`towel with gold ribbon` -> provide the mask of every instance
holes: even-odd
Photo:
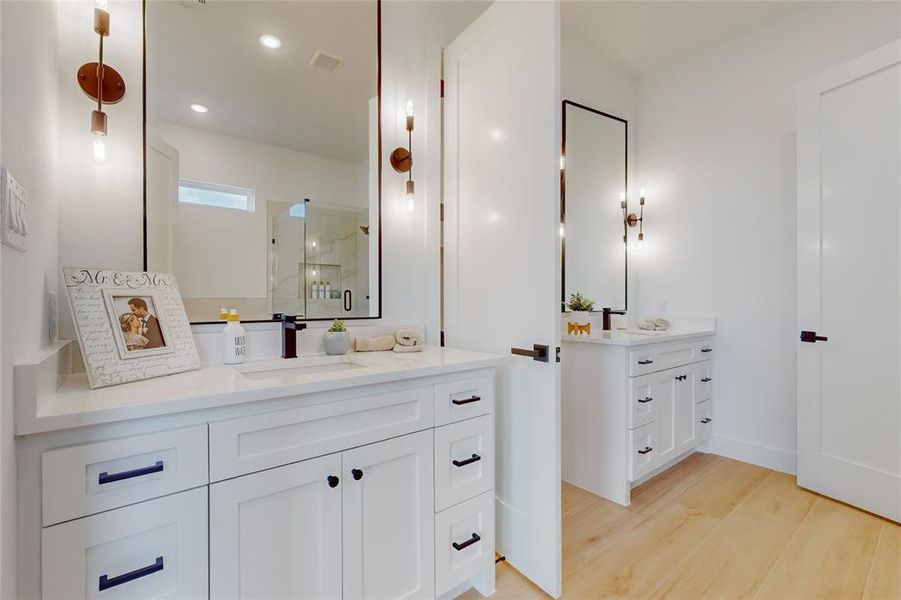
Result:
[[[580,324],[569,322],[567,327],[569,335],[580,335],[584,334],[589,335],[591,334],[591,323]]]

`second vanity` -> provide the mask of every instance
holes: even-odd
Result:
[[[53,379],[66,348],[61,346],[17,370],[17,455],[19,474],[19,596],[25,598],[125,597],[256,598],[384,598],[452,596],[473,585],[485,595],[494,591],[494,369],[498,356],[435,347],[414,355],[387,353],[249,363],[237,369],[217,364],[189,373],[92,391],[75,375],[62,382]]]
[[[713,326],[674,333],[610,331],[584,336],[563,336],[562,355],[562,468],[564,481],[625,506],[630,505],[631,488],[668,468],[697,449],[703,449],[712,432]]]

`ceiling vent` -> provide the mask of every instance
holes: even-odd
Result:
[[[308,66],[316,67],[330,72],[334,72],[339,69],[344,62],[344,59],[338,56],[321,50],[317,50],[310,61]]]

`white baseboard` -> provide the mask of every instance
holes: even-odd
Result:
[[[710,452],[719,455],[793,475],[797,474],[797,460],[796,453],[778,449],[722,435],[714,435],[710,442]]]

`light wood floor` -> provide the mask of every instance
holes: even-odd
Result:
[[[631,598],[730,599],[736,598],[797,599],[819,598],[839,600],[854,598],[901,598],[901,526],[798,488],[792,476],[712,455],[696,454],[632,491],[632,505],[627,509],[565,483],[563,489],[563,598],[627,597]],[[547,598],[545,594],[506,563],[497,566],[497,599]],[[473,590],[463,597],[470,600],[481,597]]]

